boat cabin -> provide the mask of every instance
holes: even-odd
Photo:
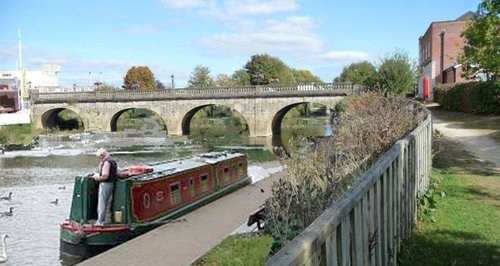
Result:
[[[241,182],[249,182],[247,170],[247,163],[246,156],[238,153],[212,152],[188,158],[165,161],[131,167],[121,172],[121,176],[115,184],[111,214],[111,225],[124,224],[128,225],[153,222],[165,219],[168,214],[169,219],[179,216],[190,208],[195,208],[194,204],[199,204],[201,199],[217,196],[217,192],[225,190]],[[90,224],[97,219],[98,183],[94,179],[83,176],[77,176],[75,182],[73,198],[69,220],[79,224]]]

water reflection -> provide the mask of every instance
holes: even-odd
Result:
[[[0,197],[13,191],[12,199],[8,201],[0,201],[0,212],[7,211],[10,207],[14,207],[14,215],[10,217],[0,217],[0,234],[5,233],[9,234],[7,251],[9,255],[9,262],[5,265],[60,265],[59,256],[59,223],[67,218],[71,203],[74,175],[95,172],[98,162],[93,153],[98,147],[107,147],[119,163],[119,167],[123,168],[134,164],[165,160],[213,150],[234,150],[247,154],[249,161],[249,171],[258,171],[257,175],[261,175],[265,172],[261,166],[266,162],[277,160],[272,146],[286,146],[290,139],[300,139],[307,136],[324,135],[326,120],[308,129],[282,127],[281,137],[265,138],[249,138],[248,136],[235,134],[213,138],[193,135],[188,138],[169,139],[162,137],[148,137],[130,136],[124,133],[102,134],[91,134],[85,133],[66,136],[50,136],[40,137],[36,149],[27,151],[10,151],[0,156]],[[50,204],[58,198],[58,205]]]

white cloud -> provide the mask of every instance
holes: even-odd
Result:
[[[250,16],[259,16],[270,15],[281,12],[295,11],[299,7],[296,0],[276,0],[272,1],[266,0],[225,0],[221,7],[212,5],[210,10],[206,10],[205,14],[209,16],[224,20],[239,19],[243,17]]]
[[[187,9],[200,8],[207,7],[211,1],[207,0],[161,0],[161,1],[166,7],[174,9]]]
[[[154,33],[158,32],[158,28],[154,25],[150,23],[143,23],[145,24],[135,25],[124,29],[125,32],[134,34],[149,33]]]
[[[241,19],[241,17],[271,15],[280,12],[292,11],[297,10],[299,6],[296,0],[224,0],[220,1],[216,0],[160,0],[167,8],[174,9],[195,10],[206,16],[222,20],[226,20]]]
[[[104,69],[115,71],[125,69],[132,66],[133,64],[126,62],[118,60],[91,61],[83,60],[77,57],[36,57],[31,60],[31,63],[36,65],[47,64],[57,64],[61,65],[61,72],[81,72],[88,73],[88,71],[96,71]]]
[[[370,60],[372,58],[371,57],[368,53],[359,51],[331,51],[319,55],[314,57],[313,59],[316,59],[326,61],[339,61],[343,62],[350,61],[348,62],[353,61]]]
[[[260,23],[249,23],[245,24],[245,28],[235,32],[219,34],[205,37],[201,39],[201,43],[212,51],[227,54],[269,53],[278,52],[289,52],[298,54],[314,52],[319,52],[323,49],[324,44],[320,37],[313,32],[315,25],[314,21],[308,17],[291,17],[281,22],[270,20]]]

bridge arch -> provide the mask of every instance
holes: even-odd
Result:
[[[329,102],[313,101],[300,101],[284,106],[282,106],[281,109],[277,110],[272,118],[270,128],[271,126],[272,135],[277,135],[281,133],[282,124],[283,120],[286,115],[291,109],[296,107],[302,104],[317,104],[323,106],[320,108],[325,108],[326,115],[327,114],[329,114],[333,109],[335,105]]]
[[[209,104],[205,104],[197,106],[186,112],[184,115],[181,123],[182,135],[189,135],[190,133],[191,123],[194,116],[197,113],[202,109],[209,106],[222,106],[230,108],[230,109],[233,114],[233,116],[240,118],[245,125],[246,130],[248,131],[248,127],[249,127],[247,120],[242,114],[240,111],[235,108],[232,107],[232,106],[220,103],[218,104],[211,103]]]
[[[111,130],[111,132],[116,132],[118,128],[118,119],[126,112],[130,110],[134,110],[141,109],[146,110],[154,114],[155,119],[164,129],[166,135],[168,129],[166,125],[165,120],[156,112],[147,108],[129,107],[130,108],[125,108],[118,111],[113,114],[109,120],[109,126]]]
[[[293,108],[301,104],[306,103],[304,102],[299,102],[297,103],[291,104],[282,108],[276,112],[272,120],[271,125],[272,135],[277,135],[281,133],[281,124],[286,114]]]
[[[42,114],[40,118],[42,127],[44,129],[51,129],[55,128],[57,124],[57,120],[58,116],[62,111],[66,110],[70,111],[75,114],[78,118],[78,123],[77,127],[80,127],[80,123],[83,130],[85,130],[85,125],[81,116],[78,111],[71,108],[65,107],[58,107],[56,108],[52,108],[47,110]]]

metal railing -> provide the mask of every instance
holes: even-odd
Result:
[[[398,265],[397,258],[402,239],[409,236],[412,231],[412,225],[417,216],[417,193],[428,189],[431,164],[432,123],[430,113],[424,109],[428,116],[411,134],[399,141],[372,166],[356,184],[332,205],[298,236],[267,261],[265,265]]]

